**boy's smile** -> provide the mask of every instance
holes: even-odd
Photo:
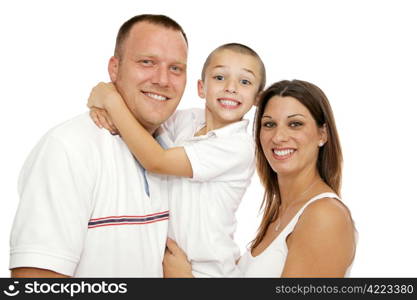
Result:
[[[220,104],[223,108],[230,109],[236,109],[240,104],[241,106],[241,102],[237,100],[232,98],[228,98],[224,97],[225,98],[219,98],[217,99]]]

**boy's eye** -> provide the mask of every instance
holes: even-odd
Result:
[[[241,82],[243,85],[251,85],[251,82],[250,81],[246,79],[242,79]]]
[[[224,81],[224,76],[220,75],[215,75],[213,78],[216,80],[222,81],[223,79]]]
[[[298,121],[292,121],[294,122],[290,122],[289,125],[290,127],[295,128],[299,127],[303,125],[303,123]]]
[[[275,122],[269,121],[267,121],[263,123],[262,126],[268,128],[272,128],[276,126]]]

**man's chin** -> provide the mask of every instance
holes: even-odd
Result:
[[[174,112],[173,110],[172,113],[162,112],[153,111],[148,109],[148,113],[145,115],[141,114],[140,116],[136,114],[135,115],[136,118],[141,124],[144,127],[149,131],[154,131],[162,125]]]
[[[150,133],[152,134],[162,125],[163,121],[157,120],[148,120],[144,121],[139,121],[144,128]]]

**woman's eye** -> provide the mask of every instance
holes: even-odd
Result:
[[[273,122],[267,121],[269,122],[264,122],[262,125],[262,126],[267,128],[271,128],[275,127],[275,123]]]
[[[294,121],[295,122],[290,122],[289,126],[295,128],[302,126],[303,124],[302,122]]]

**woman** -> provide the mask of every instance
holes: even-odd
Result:
[[[252,242],[249,250],[240,259],[238,263],[244,277],[342,277],[346,275],[353,260],[355,251],[355,230],[348,208],[339,200],[341,181],[342,153],[331,107],[325,95],[317,86],[304,81],[294,80],[277,82],[264,91],[260,100],[255,119],[254,131],[256,142],[257,170],[265,191],[263,203],[263,217],[256,236]],[[164,262],[164,277],[191,277],[191,269],[185,255],[172,240],[168,240]]]

